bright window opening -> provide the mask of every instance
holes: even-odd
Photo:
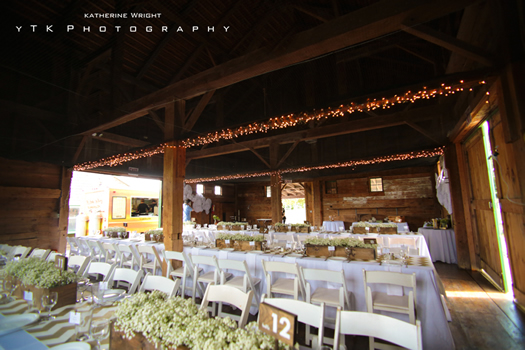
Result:
[[[269,199],[271,196],[271,186],[266,186],[266,195]]]
[[[222,194],[222,187],[220,186],[216,186],[215,185],[214,190],[215,195],[221,196]]]
[[[383,192],[383,184],[381,176],[376,178],[370,178],[370,182],[369,180],[370,186],[370,192]]]
[[[196,191],[197,193],[202,195],[203,193],[204,195],[204,185],[202,184],[197,184],[196,187]]]

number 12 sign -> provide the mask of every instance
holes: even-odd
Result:
[[[260,330],[293,347],[294,345],[294,337],[295,325],[297,316],[262,302],[259,307],[259,323],[258,325]]]

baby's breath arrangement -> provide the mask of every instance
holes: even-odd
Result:
[[[33,285],[39,288],[51,288],[77,282],[77,275],[70,271],[64,271],[55,267],[54,262],[48,262],[38,258],[28,258],[17,261],[12,261],[8,262],[5,269],[5,273],[18,278],[24,285]]]
[[[216,224],[219,225],[228,226],[232,225],[230,226],[239,225],[245,225],[248,223],[244,222],[226,222],[222,221]]]
[[[273,226],[278,227],[282,227],[287,226],[289,225],[281,223],[277,223]]]
[[[159,345],[169,348],[175,348],[179,346],[185,346],[193,350],[206,349],[274,349],[274,339],[258,330],[255,322],[248,324],[245,329],[238,329],[235,321],[228,318],[209,318],[206,311],[200,311],[191,299],[185,299],[178,297],[166,299],[163,293],[155,291],[149,294],[143,293],[136,293],[133,298],[125,300],[119,304],[115,314],[116,318],[115,329],[124,332],[127,338],[131,339],[137,333],[142,333],[147,340],[159,347]],[[280,348],[284,348],[284,344],[280,343]]]
[[[330,246],[346,247],[369,248],[377,248],[378,244],[367,244],[360,240],[355,238],[334,238],[336,239],[320,238],[310,237],[305,240],[305,244],[315,245]]]
[[[383,223],[371,224],[368,222],[358,222],[353,225],[353,226],[358,227],[397,227],[397,224],[395,223]]]
[[[299,223],[295,224],[291,224],[292,227],[296,227],[300,228],[305,227],[310,227],[310,225],[308,224],[303,224],[305,223],[302,224]]]
[[[236,234],[220,233],[216,235],[216,239],[222,240],[226,240],[247,241],[252,241],[261,242],[266,240],[264,236],[265,235],[259,235],[249,236],[251,235]]]
[[[163,229],[161,228],[157,228],[159,229],[151,229],[145,232],[146,234],[157,235],[163,235]]]
[[[124,227],[107,227],[109,228],[105,228],[104,231],[109,232],[126,232],[126,228]]]

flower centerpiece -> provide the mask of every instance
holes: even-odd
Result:
[[[306,255],[311,256],[326,256],[346,257],[350,260],[354,260],[358,259],[363,260],[372,260],[376,259],[376,252],[378,245],[376,244],[368,244],[356,238],[337,238],[333,239],[312,237],[305,239]]]
[[[310,231],[310,225],[308,224],[292,224],[292,230],[293,232],[304,233],[309,233]]]
[[[219,216],[215,215],[212,216],[212,217],[214,221],[214,224],[217,224],[218,220],[219,222],[220,220]]]
[[[288,227],[289,225],[281,223],[276,223],[274,226],[276,232],[288,232]]]
[[[397,234],[397,223],[378,223],[360,222],[357,223],[353,224],[353,233],[360,234],[376,233],[387,234]]]
[[[18,286],[13,295],[22,298],[25,290],[33,293],[33,298],[36,308],[43,310],[41,303],[41,296],[50,292],[58,292],[58,300],[56,308],[75,303],[76,301],[77,275],[73,272],[56,268],[54,262],[45,261],[39,258],[28,258],[17,261],[12,261],[8,262],[4,270],[5,275],[17,282]]]
[[[264,250],[266,241],[264,235],[257,235],[249,236],[251,235],[238,234],[218,233],[216,236],[216,246],[219,248],[228,248],[232,247],[236,250],[244,251],[255,250]]]
[[[127,235],[126,234],[126,228],[124,227],[108,227],[103,230],[104,234],[104,236],[110,237],[114,237],[116,238],[118,237],[127,238],[123,236]],[[119,234],[120,232],[120,236]]]
[[[220,230],[228,230],[239,231],[243,229],[243,227],[246,227],[247,223],[245,222],[226,222],[222,221],[217,224],[217,229]]]
[[[163,242],[164,238],[163,233],[163,228],[156,228],[158,229],[153,229],[146,231],[147,232],[145,233],[150,235],[150,240],[153,241],[159,242]]]
[[[176,349],[182,346],[193,350],[208,349],[274,349],[275,342],[273,338],[258,330],[256,322],[249,323],[244,329],[237,328],[237,323],[229,318],[209,318],[206,311],[200,311],[191,299],[185,299],[178,297],[166,299],[165,294],[157,291],[148,294],[138,293],[132,298],[120,302],[115,313],[116,320],[114,324],[109,348],[141,348],[149,349],[157,348]],[[284,349],[285,345],[279,342],[279,348]]]

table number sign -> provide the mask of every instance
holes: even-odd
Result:
[[[68,258],[60,255],[56,255],[55,258],[55,267],[57,267],[59,269],[64,271],[67,270],[68,264]]]
[[[26,301],[33,301],[33,293],[29,291],[24,291],[23,298]]]
[[[80,325],[81,323],[81,312],[79,312],[71,311],[69,315],[69,323],[77,325]]]
[[[292,248],[292,244],[290,243],[286,243],[286,249],[291,249]]]
[[[328,251],[335,251],[335,249],[336,251],[335,246],[328,246]]]
[[[297,316],[263,302],[259,307],[259,322],[258,326],[261,331],[281,341],[290,346],[294,347],[294,332],[297,319]]]

